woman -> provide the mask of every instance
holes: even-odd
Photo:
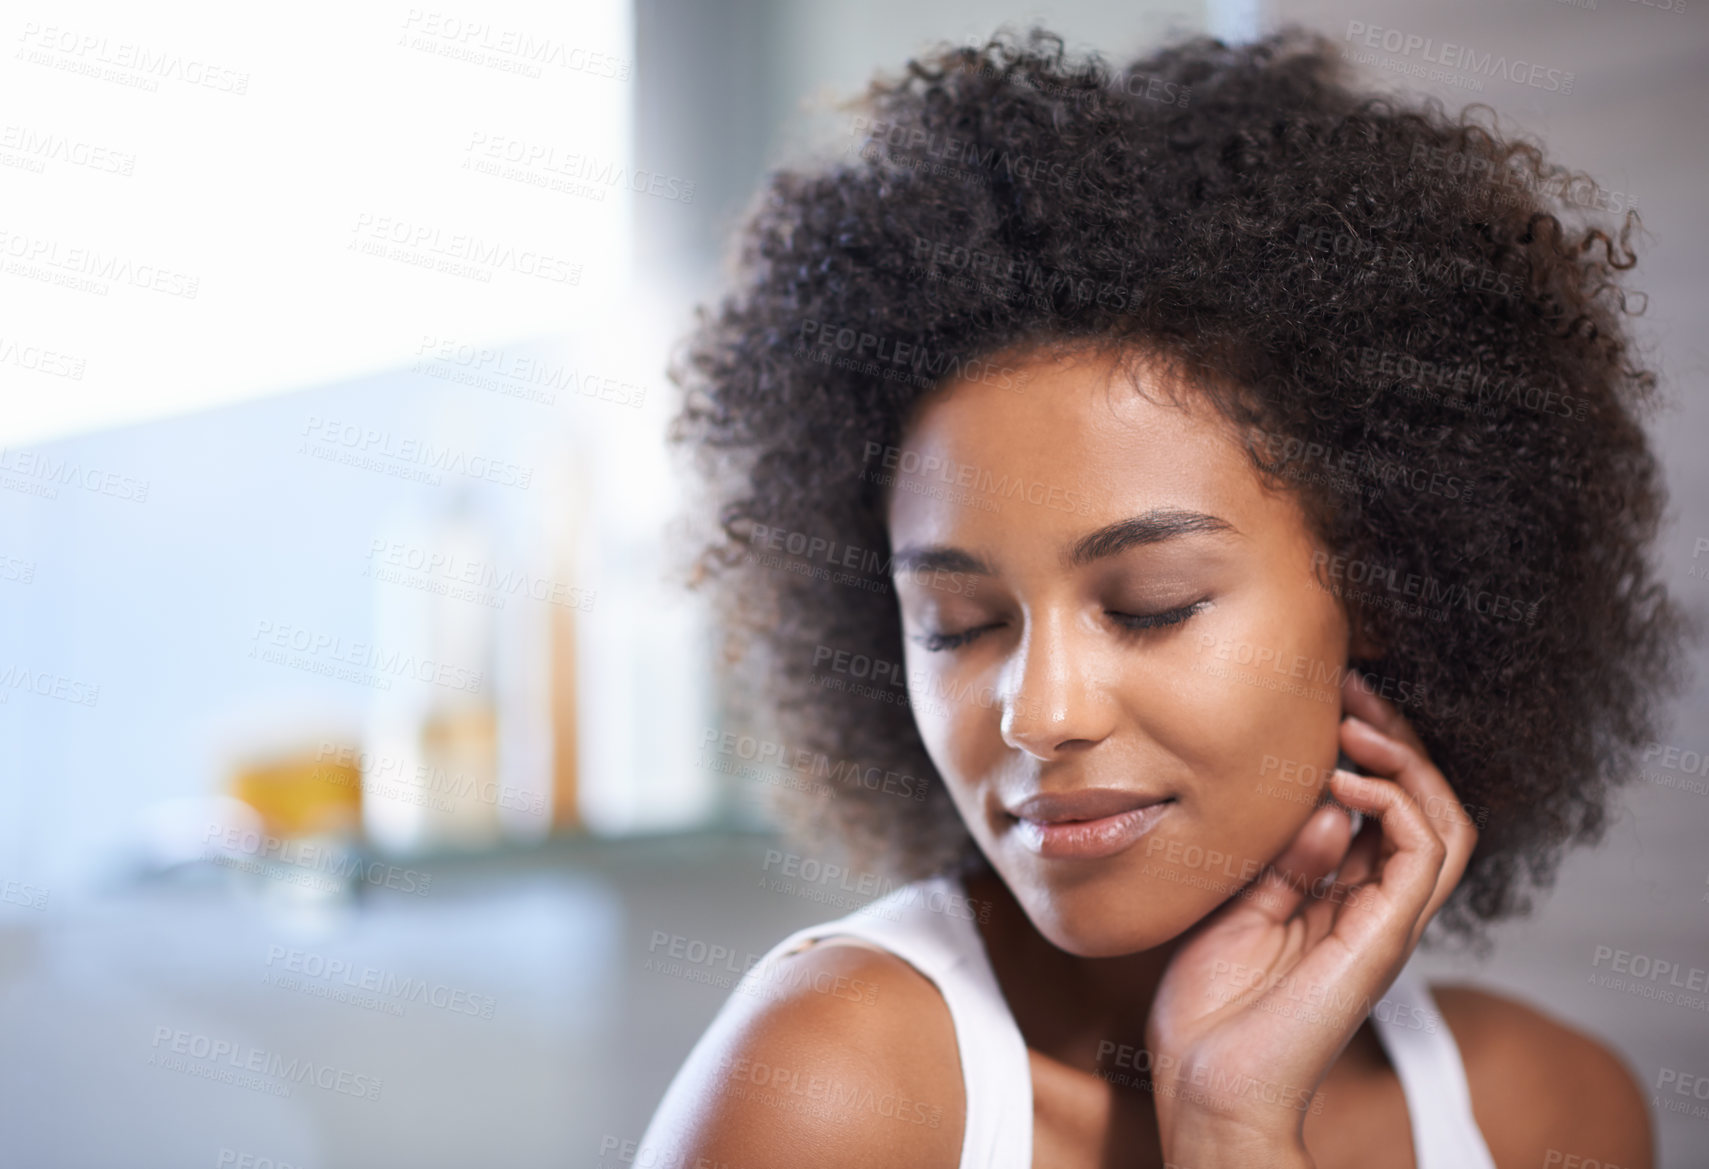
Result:
[[[1427,105],[1414,109],[1348,89],[1331,44],[1292,30],[1243,48],[1197,38],[1115,72],[1041,32],[942,53],[867,93],[845,160],[772,178],[745,234],[742,285],[696,337],[677,434],[702,454],[725,538],[703,561],[772,690],[783,742],[796,748],[794,818],[906,882],[864,910],[787,937],[751,970],[678,1074],[642,1144],[658,1164],[759,1166],[1423,1166],[1651,1165],[1649,1119],[1635,1079],[1605,1045],[1522,1003],[1465,987],[1427,988],[1404,969],[1427,924],[1474,940],[1550,881],[1565,844],[1596,839],[1615,778],[1653,731],[1683,625],[1646,560],[1664,498],[1640,421],[1656,378],[1633,362],[1622,315],[1626,236],[1588,223],[1538,149]]]

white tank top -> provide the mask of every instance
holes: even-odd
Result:
[[[843,918],[798,930],[774,946],[744,977],[751,980],[762,967],[814,940],[834,934],[851,936],[878,945],[908,962],[938,987],[951,1014],[964,1081],[966,1110],[960,1169],[1029,1169],[1033,1144],[1033,1099],[1027,1047],[999,987],[958,877],[942,876],[907,885]],[[1373,1027],[1399,1077],[1411,1120],[1416,1169],[1497,1169],[1472,1113],[1470,1096],[1458,1047],[1423,982],[1404,968],[1385,997],[1372,1010]]]

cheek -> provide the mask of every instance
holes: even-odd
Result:
[[[969,785],[1001,764],[1004,748],[1001,736],[1000,711],[992,701],[983,701],[980,685],[958,679],[954,671],[940,668],[933,656],[909,649],[905,662],[908,673],[908,696],[913,717],[928,755],[964,816],[968,814]]]
[[[1314,788],[1334,765],[1340,710],[1341,657],[1333,636],[1263,640],[1244,627],[1226,623],[1197,632],[1174,677],[1170,734],[1181,756],[1193,762],[1193,772],[1202,779],[1201,796],[1222,813],[1241,821],[1275,821],[1277,809],[1260,795],[1267,779],[1280,774],[1314,776]],[[1305,791],[1307,815],[1312,796]]]

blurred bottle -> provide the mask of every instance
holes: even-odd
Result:
[[[363,782],[366,801],[364,820],[369,836],[389,851],[408,853],[493,847],[500,840],[499,712],[493,695],[497,613],[504,599],[492,588],[495,576],[490,539],[472,494],[462,490],[429,523],[398,525],[383,542],[386,552],[374,573],[374,641],[377,654],[408,664],[395,672],[390,688],[376,692],[370,711]]]
[[[549,735],[552,746],[551,779],[551,830],[559,833],[581,829],[579,782],[582,745],[579,729],[580,682],[578,626],[592,609],[597,598],[590,586],[582,545],[587,529],[587,487],[582,462],[571,449],[561,461],[555,503],[546,509],[548,528],[545,545],[552,549],[550,567],[557,581],[573,583],[568,592],[573,603],[548,606],[549,682]]]

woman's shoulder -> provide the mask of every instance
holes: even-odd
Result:
[[[827,935],[803,949],[774,955],[741,983],[683,1065],[650,1125],[645,1141],[674,1164],[727,1164],[757,1169],[769,1166],[906,1164],[924,1169],[953,1169],[959,1165],[965,1100],[957,1043],[949,1009],[936,985],[899,956],[855,938]]]
[[[1653,1162],[1651,1123],[1642,1087],[1623,1060],[1606,1044],[1515,998],[1464,985],[1432,985],[1431,991],[1463,1059],[1475,1118],[1498,1167],[1596,1163],[1628,1169],[1651,1169]]]

